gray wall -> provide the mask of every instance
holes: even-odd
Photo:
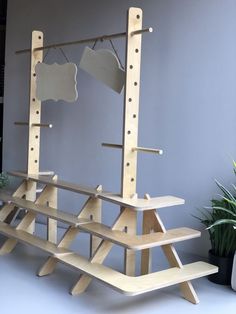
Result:
[[[161,209],[160,213],[168,228],[182,225],[204,229],[192,216],[196,209],[208,204],[211,197],[217,193],[214,178],[219,179],[224,185],[234,181],[232,170],[232,158],[236,156],[235,130],[236,104],[236,42],[235,38],[236,24],[236,0],[149,0],[145,1],[105,0],[96,1],[34,0],[8,0],[5,107],[4,116],[4,170],[26,169],[27,129],[13,125],[14,121],[26,121],[28,106],[29,55],[14,55],[15,50],[29,47],[31,31],[37,29],[45,32],[45,43],[54,43],[121,31],[125,31],[126,11],[129,6],[141,6],[144,11],[144,27],[153,26],[155,33],[143,36],[142,72],[141,91],[139,145],[150,147],[161,147],[165,155],[158,157],[148,154],[139,156],[138,189],[140,196],[147,192],[154,196],[170,194],[186,198],[186,205],[172,208]],[[123,96],[118,95],[80,70],[78,74],[78,101],[74,104],[48,102],[43,104],[42,121],[53,123],[54,129],[42,131],[41,170],[54,170],[63,179],[94,186],[102,183],[105,190],[120,191],[120,167],[121,155],[119,151],[101,148],[100,143],[104,141],[117,143],[121,142]],[[205,231],[201,239],[179,244],[179,249],[206,255],[209,243]],[[83,199],[65,192],[60,192],[60,208],[77,212]],[[70,60],[78,65],[84,46],[65,47],[65,52]],[[105,203],[104,218],[106,223],[111,223],[118,211],[116,207]],[[45,62],[65,62],[59,51],[51,50]],[[124,40],[115,40],[114,43],[124,61]]]

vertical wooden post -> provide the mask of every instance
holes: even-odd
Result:
[[[141,275],[144,275],[150,273],[152,268],[152,264],[151,259],[152,261],[151,249],[143,249],[141,253]],[[152,210],[148,211],[144,211],[143,214],[143,228],[142,233],[145,234],[150,234],[153,229],[154,231],[154,222]]]
[[[137,152],[132,150],[132,148],[138,146],[138,125],[139,103],[140,77],[141,51],[141,42],[142,34],[132,35],[132,32],[142,29],[142,10],[139,8],[131,8],[128,10],[127,25],[126,50],[126,77],[124,101],[123,144],[122,167],[122,174],[121,191],[122,197],[131,197],[136,194],[137,166]],[[135,252],[130,250],[126,250],[125,259],[125,271],[127,275],[135,275]],[[127,223],[127,233],[136,234],[136,224],[137,216],[135,212],[133,214],[133,219]]]
[[[33,49],[43,46],[43,33],[39,31],[32,31],[31,52],[31,58],[30,81],[29,106],[29,124],[28,145],[27,174],[38,174],[39,170],[40,146],[40,128],[31,127],[33,123],[40,123],[41,117],[41,101],[36,99],[36,78],[35,67],[37,63],[42,62],[43,58],[43,51],[36,51]],[[32,201],[36,201],[36,182],[27,186],[26,199]],[[34,232],[34,221],[31,226],[29,231]]]
[[[57,220],[56,220],[49,218],[47,220],[47,240],[53,243],[57,243]],[[49,207],[57,208],[58,192],[58,188],[51,186],[47,201]],[[53,177],[54,180],[57,180],[59,176],[55,175]]]

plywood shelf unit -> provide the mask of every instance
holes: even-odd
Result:
[[[190,280],[211,274],[215,267],[203,262],[198,262],[186,265],[181,269],[177,267],[140,277],[130,277],[103,265],[98,263],[92,263],[85,258],[76,254],[72,251],[57,247],[56,245],[21,230],[16,230],[7,224],[0,221],[0,229],[1,233],[8,237],[16,239],[24,244],[33,246],[40,249],[45,252],[51,254],[64,264],[71,266],[77,270],[90,276],[104,283],[113,289],[127,295],[135,295],[151,291],[175,284],[180,283],[183,279]]]
[[[10,253],[19,242],[36,247],[46,252],[49,256],[47,260],[38,273],[39,276],[49,275],[54,271],[57,263],[61,262],[76,269],[81,275],[71,291],[73,295],[79,294],[86,290],[92,279],[96,279],[116,290],[127,295],[134,295],[148,292],[172,285],[179,284],[184,298],[195,304],[199,301],[190,280],[217,272],[217,267],[201,262],[183,265],[172,243],[174,243],[200,237],[200,232],[193,229],[184,227],[166,230],[157,210],[163,208],[185,204],[184,200],[174,196],[161,196],[151,198],[147,193],[144,198],[139,198],[136,193],[137,175],[137,156],[138,152],[147,153],[163,154],[161,149],[152,149],[138,146],[138,132],[141,50],[142,35],[152,31],[151,27],[142,29],[142,10],[138,8],[129,8],[127,15],[127,25],[126,32],[64,43],[44,46],[43,41],[43,33],[39,31],[33,31],[31,48],[18,51],[20,53],[30,52],[31,60],[30,90],[28,128],[28,155],[27,168],[25,172],[15,171],[8,174],[22,179],[21,184],[13,194],[0,193],[0,198],[5,204],[0,211],[0,231],[7,239],[0,249],[0,255]],[[35,66],[43,61],[43,52],[50,47],[60,47],[68,45],[82,44],[96,40],[107,40],[124,36],[126,43],[125,86],[124,95],[123,140],[121,145],[108,144],[104,146],[122,149],[121,178],[121,191],[117,193],[104,191],[100,185],[96,187],[88,187],[60,180],[54,173],[43,173],[39,171],[40,155],[40,130],[42,125],[41,120],[41,103],[36,97],[36,77]],[[57,204],[58,189],[62,189],[87,196],[87,200],[77,215],[59,210]],[[114,244],[124,247],[124,273],[116,271],[110,267],[104,266],[103,262]],[[79,232],[86,232],[90,237],[90,256],[85,258],[69,249],[70,245]],[[170,265],[169,269],[153,273],[151,266],[151,248],[158,246],[161,247]],[[104,201],[118,205],[119,213],[112,226],[104,225],[101,220],[102,205]],[[46,240],[38,237],[34,233],[35,220],[38,214],[44,215],[48,219]],[[18,222],[17,226],[10,223],[10,217],[14,217],[15,208],[22,208],[26,210],[25,216]],[[65,223],[68,227],[61,240],[57,241],[57,221]],[[141,276],[136,276],[136,258],[135,254],[136,250],[141,250]],[[137,214],[142,214],[143,227],[141,236],[137,234]],[[44,186],[38,194],[37,184]],[[40,126],[35,129],[34,125]]]

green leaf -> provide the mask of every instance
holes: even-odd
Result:
[[[232,224],[236,226],[236,220],[230,219],[221,219],[217,221],[205,229],[210,229],[216,226],[223,224]]]
[[[228,209],[221,207],[213,207],[213,209],[216,209],[224,211],[230,214],[231,215],[236,217],[236,213],[235,213],[232,211]]]

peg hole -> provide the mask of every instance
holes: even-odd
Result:
[[[131,182],[134,182],[134,178],[131,178]]]
[[[137,86],[139,84],[136,82],[134,82],[134,86]]]
[[[93,220],[93,215],[91,214],[90,216],[90,220]]]
[[[127,134],[131,134],[131,131],[129,130],[128,129]]]
[[[136,118],[137,117],[136,114],[133,114],[133,118]]]
[[[39,111],[37,109],[36,114],[39,114]]]
[[[36,73],[33,73],[33,77],[36,77]]]
[[[135,49],[135,52],[138,53],[139,51],[139,49]]]
[[[132,98],[129,98],[128,101],[131,102],[132,100]]]
[[[133,65],[130,65],[129,68],[132,69],[133,69]]]
[[[39,136],[37,135],[35,137],[37,140]]]
[[[36,99],[34,98],[32,98],[32,100],[34,103]]]
[[[128,161],[126,164],[127,167],[131,165],[130,164]]]
[[[37,161],[39,160],[35,160],[35,163],[39,162]]]
[[[140,15],[137,15],[136,18],[139,19],[140,19]]]
[[[41,39],[41,36],[38,36],[38,39]]]
[[[31,147],[31,151],[35,150],[33,149],[35,148]]]

